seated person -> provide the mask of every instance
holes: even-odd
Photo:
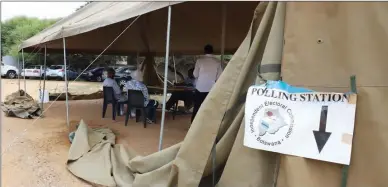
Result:
[[[147,123],[153,123],[152,118],[153,120],[155,116],[155,112],[158,105],[158,102],[154,100],[150,99],[146,85],[143,83],[142,79],[141,74],[135,72],[133,75],[133,78],[129,78],[131,79],[126,83],[125,88],[127,90],[138,90],[142,91],[144,98],[144,105],[147,109],[147,115],[148,113],[147,119]],[[131,111],[131,116],[134,116],[135,111]]]
[[[114,78],[115,74],[115,72],[113,68],[109,68],[107,71],[107,78],[104,80],[103,85],[105,87],[112,87],[115,95],[115,99],[119,101],[125,101],[126,99],[126,98],[123,94],[122,96],[122,91],[118,85]]]
[[[186,109],[190,109],[192,105],[193,101],[193,92],[191,91],[174,91],[176,92],[172,92],[171,96],[167,102],[166,103],[166,108],[167,110],[171,110],[171,109],[175,103],[179,100],[183,100],[185,105]],[[188,72],[188,77],[181,83],[173,84],[176,86],[181,86],[194,87],[195,83],[195,78],[193,74],[194,69],[189,69]]]

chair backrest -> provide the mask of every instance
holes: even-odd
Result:
[[[103,90],[103,94],[105,103],[106,102],[112,102],[116,101],[114,94],[114,91],[112,87],[105,87],[104,85]]]
[[[128,90],[128,105],[131,107],[138,108],[140,108],[144,107],[144,97],[142,91],[138,90]]]

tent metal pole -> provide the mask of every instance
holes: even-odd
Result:
[[[176,84],[177,82],[177,76],[176,65],[175,60],[175,56],[173,53],[172,57],[174,65],[175,81]]]
[[[225,44],[226,20],[226,5],[224,2],[222,5],[222,9],[221,32],[221,67],[223,67],[224,63],[224,58]],[[216,150],[217,140],[216,140],[213,145],[212,150],[212,186],[215,187],[216,185]],[[217,134],[218,136],[218,133]]]
[[[46,70],[47,54],[47,47],[45,44],[44,55],[44,64],[43,69],[44,73],[42,74],[44,74],[43,81],[43,91],[41,91],[42,93],[41,102],[41,107],[43,112],[44,104],[44,99],[45,91],[46,75],[47,71]]]
[[[38,67],[40,68],[39,71],[40,74],[39,79],[39,88],[38,92],[39,98],[41,101],[41,107],[40,105],[41,109],[43,105],[42,94],[42,77],[41,75],[43,68],[44,67],[40,66]],[[40,65],[41,55],[41,53],[40,48],[38,52],[37,51],[38,55],[38,64]]]
[[[136,65],[138,65],[135,67],[139,67],[139,52],[137,52],[136,57],[136,63],[137,61]]]
[[[17,57],[18,74],[17,72],[18,80],[18,91],[20,91],[20,72],[21,74],[20,64],[19,51]]]
[[[22,65],[23,70],[22,68],[23,72],[24,76],[23,75],[24,81],[24,96],[25,96],[27,91],[26,88],[26,81],[25,76],[26,78],[25,73],[25,64],[24,55],[24,51],[22,47],[22,59],[23,67]]]
[[[227,8],[226,10],[226,5],[224,2],[222,5],[222,28],[221,33],[222,31],[221,36],[221,59],[222,65],[224,65],[224,61],[225,43],[226,33],[225,35],[226,31],[226,14]]]
[[[66,41],[64,37],[63,39],[63,48],[64,52],[63,50],[64,62],[64,70],[65,86],[66,103],[66,118],[67,126],[69,127],[70,123],[69,125],[69,111],[68,94],[68,86],[67,71],[66,54]]]
[[[167,86],[168,68],[169,58],[170,42],[170,38],[171,20],[171,6],[168,6],[168,14],[167,31],[166,46],[165,63],[164,82],[163,97],[162,114],[161,125],[160,134],[159,145],[159,149],[157,150],[161,151],[162,150],[163,140],[163,136],[165,120],[166,104],[167,90]]]
[[[41,84],[42,80],[42,76],[39,76],[39,88],[41,91],[42,87],[42,82]],[[40,65],[41,55],[40,50],[38,53],[38,62]],[[41,69],[40,70],[40,74],[42,70],[42,67],[40,67]]]

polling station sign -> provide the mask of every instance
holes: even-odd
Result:
[[[313,159],[336,163],[347,165],[350,163],[355,117],[357,94],[352,94],[321,92],[316,92],[302,88],[293,87],[282,81],[270,81],[265,84],[250,87],[247,93],[245,109],[245,128],[244,145],[248,147],[258,149]]]

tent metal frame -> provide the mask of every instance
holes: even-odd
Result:
[[[24,51],[22,48],[21,52],[22,54],[22,68],[24,76],[23,75],[24,83],[24,96],[25,96],[27,91],[26,86],[26,82],[25,67],[25,62],[24,55]],[[19,83],[20,85],[20,81],[19,79]]]
[[[18,80],[18,91],[20,91],[20,75],[21,71],[20,68],[20,64],[19,53],[17,53],[18,55],[17,56],[17,60],[18,68],[17,66],[18,70],[18,74],[17,72]]]
[[[170,46],[171,19],[172,8],[170,4],[168,7],[168,17],[166,39],[165,65],[164,74],[163,102],[162,109],[162,115],[160,131],[159,144],[158,149],[160,152],[163,148],[163,140],[165,120],[166,106],[167,89],[168,79],[167,81],[168,75],[168,70]],[[64,73],[65,71],[64,78],[65,85],[66,103],[65,101],[66,109],[66,123],[68,127],[70,126],[69,115],[68,87],[67,67],[66,48],[66,40],[63,36],[63,47]],[[226,5],[225,2],[222,6],[222,12],[221,43],[221,62],[223,66],[224,60],[225,43],[226,21]],[[46,80],[47,74],[46,76],[47,56],[47,47],[45,44],[44,57],[44,64],[43,69],[44,73],[43,84],[43,90],[40,89],[40,91],[43,91],[43,95],[41,99],[41,105],[43,109],[43,105],[45,86]],[[212,149],[212,158],[213,182],[213,186],[215,186],[215,182],[216,148],[216,140]],[[24,88],[26,94],[25,64],[24,57],[24,52],[23,47],[21,50],[24,75]],[[19,90],[20,88],[20,76],[18,76],[19,82]],[[137,54],[137,64],[139,58],[139,54]],[[173,59],[174,63],[174,69],[175,67],[175,59]],[[175,71],[175,80],[176,78],[176,69]],[[18,64],[19,66],[19,59]]]
[[[169,58],[170,40],[171,20],[171,6],[172,5],[168,6],[168,20],[167,24],[166,43],[165,63],[164,76],[164,83],[163,96],[162,115],[160,131],[159,143],[158,150],[161,151],[163,147],[163,138],[164,130],[165,118],[166,106],[167,88],[168,68]]]
[[[63,50],[64,66],[64,72],[65,86],[65,90],[66,102],[65,100],[66,106],[66,122],[68,127],[70,127],[69,116],[69,110],[68,93],[68,84],[67,71],[67,67],[66,50],[66,40],[64,36],[63,39]]]
[[[46,68],[47,70],[47,47],[45,44],[44,49],[44,64],[43,69],[44,73],[43,82],[43,89],[41,91],[42,95],[41,100],[41,107],[43,112],[44,110],[44,97],[45,89],[47,73]]]

